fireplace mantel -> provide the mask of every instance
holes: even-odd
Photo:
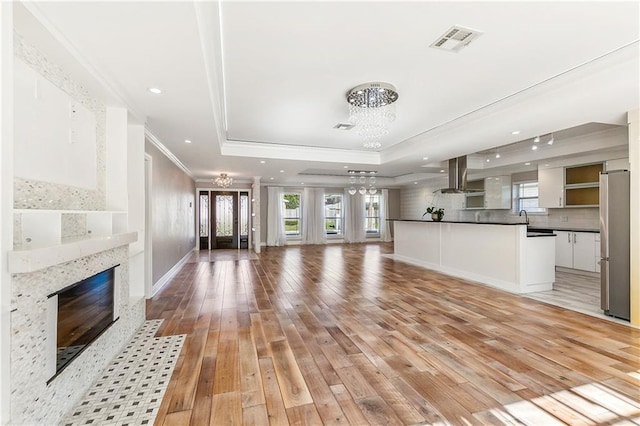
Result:
[[[100,237],[82,238],[51,246],[21,250],[15,250],[9,253],[8,262],[9,272],[14,274],[23,273],[29,273],[43,269],[52,266],[64,263],[83,257],[129,244],[133,242],[137,241],[137,232],[129,232]]]

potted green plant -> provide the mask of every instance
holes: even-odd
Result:
[[[430,214],[433,221],[440,221],[443,219],[444,213],[444,208],[440,208],[433,206],[432,207],[428,207],[422,217],[424,218],[425,215]]]

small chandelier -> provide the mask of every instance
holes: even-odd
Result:
[[[216,177],[213,181],[213,183],[219,187],[226,188],[232,185],[233,181],[233,179],[226,174],[228,173],[221,173],[219,177]]]
[[[381,147],[380,139],[384,136],[389,133],[389,126],[396,118],[394,102],[398,99],[398,94],[395,87],[390,84],[382,82],[372,82],[359,85],[350,90],[347,94],[347,100],[349,104],[350,122],[355,125],[357,134],[364,139],[364,147],[370,149],[377,149]]]
[[[348,170],[349,178],[349,184],[351,185],[348,189],[349,195],[354,195],[358,192],[363,195],[367,193],[367,192],[372,195],[377,193],[377,188],[374,186],[376,182],[375,171],[366,171]],[[357,189],[356,186],[360,186]],[[367,174],[369,176],[367,179]]]

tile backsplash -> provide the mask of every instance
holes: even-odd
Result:
[[[557,227],[565,228],[568,227],[574,227],[582,229],[599,229],[599,208],[564,208],[562,209],[548,209],[547,214],[528,214],[530,224],[535,226],[552,228]],[[447,220],[476,221],[515,222],[523,222],[525,217],[520,217],[515,213],[510,210],[451,210],[447,212]]]

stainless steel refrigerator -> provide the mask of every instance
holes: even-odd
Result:
[[[630,316],[630,183],[629,172],[625,170],[618,170],[600,174],[600,227],[601,249],[601,307],[606,315],[629,320]]]

